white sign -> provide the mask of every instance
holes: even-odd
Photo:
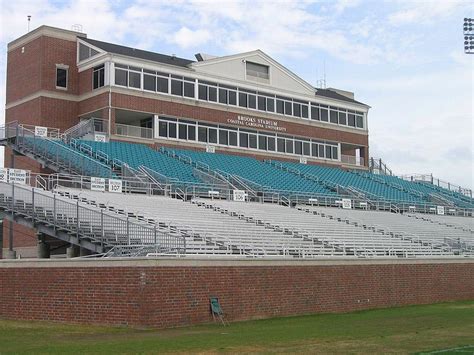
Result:
[[[35,126],[35,136],[42,137],[47,137],[48,129],[47,127]]]
[[[215,146],[207,145],[206,148],[206,152],[209,153],[215,153]]]
[[[352,203],[351,199],[342,199],[342,208],[345,209],[351,209],[352,207]]]
[[[105,178],[91,177],[91,190],[96,191],[105,191]]]
[[[246,194],[244,190],[233,190],[233,200],[239,202],[245,202],[247,194]]]
[[[217,191],[209,190],[208,192],[208,196],[211,197],[215,196],[219,196],[220,192],[219,194],[219,191]]]
[[[109,192],[118,193],[122,193],[122,180],[110,179],[109,180],[108,188]]]
[[[440,215],[444,215],[445,213],[445,211],[444,206],[437,206],[437,214]]]
[[[8,169],[6,168],[0,168],[0,182],[8,182]]]
[[[300,157],[300,163],[303,164],[307,164],[307,158],[305,157]]]
[[[27,180],[27,176],[28,172],[26,170],[16,169],[9,169],[8,172],[8,179],[10,183],[26,184]]]
[[[97,132],[94,136],[94,141],[99,142],[106,142],[106,135],[102,134],[97,134]]]

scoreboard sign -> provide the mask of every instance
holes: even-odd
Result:
[[[109,181],[108,188],[109,192],[118,193],[122,193],[122,180],[113,179],[109,179]]]
[[[437,214],[439,215],[443,215],[445,214],[445,210],[444,206],[437,206]]]

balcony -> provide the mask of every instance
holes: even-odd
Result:
[[[116,124],[115,127],[115,134],[119,136],[138,138],[151,139],[153,139],[153,129],[127,125],[121,124]]]
[[[363,157],[359,157],[347,155],[341,155],[341,161],[343,164],[350,165],[361,166],[365,166]]]

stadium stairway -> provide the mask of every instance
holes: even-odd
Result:
[[[115,175],[110,167],[102,163],[100,160],[94,159],[81,152],[74,150],[58,138],[40,137],[35,137],[34,132],[20,125],[10,125],[3,130],[14,130],[14,134],[6,135],[1,139],[0,144],[9,147],[15,152],[28,157],[38,162],[56,172],[64,174],[80,175],[102,177],[114,177]]]
[[[3,217],[39,231],[38,232],[84,248],[94,253],[108,253],[112,255],[127,255],[141,253],[145,251],[178,252],[183,249],[182,240],[174,234],[157,230],[137,221],[131,221],[127,218],[86,204],[80,200],[73,201],[57,194],[28,186],[8,183],[0,182],[0,210]]]

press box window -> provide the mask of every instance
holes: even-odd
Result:
[[[59,88],[63,89],[67,89],[68,73],[68,69],[65,67],[56,67],[56,87]]]

